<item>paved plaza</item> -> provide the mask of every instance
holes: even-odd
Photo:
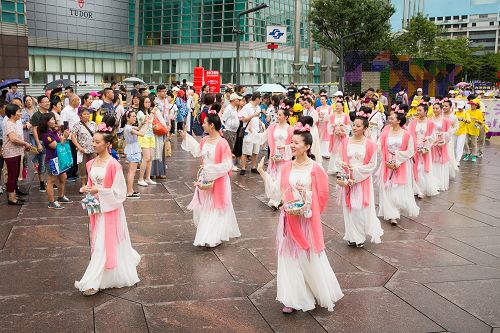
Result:
[[[140,188],[142,199],[124,203],[133,246],[143,256],[137,271],[141,280],[136,287],[106,290],[92,297],[83,297],[74,286],[74,281],[81,278],[90,258],[88,218],[80,205],[77,184],[69,183],[68,197],[76,201],[61,211],[48,210],[46,194],[38,192],[38,184],[30,187],[29,203],[20,208],[0,203],[0,332],[9,332],[333,332],[500,332],[500,143],[488,144],[484,158],[476,165],[463,161],[460,172],[449,191],[419,202],[420,216],[414,219],[403,218],[397,227],[382,223],[385,232],[379,245],[368,244],[362,249],[348,247],[342,239],[344,230],[343,218],[333,194],[323,218],[327,254],[346,296],[336,304],[334,313],[323,309],[286,315],[281,314],[282,305],[276,301],[276,282],[275,231],[278,215],[264,204],[263,183],[258,175],[232,175],[233,200],[242,236],[214,249],[197,248],[192,245],[195,232],[187,206],[193,195],[192,183],[200,162],[181,150],[178,142],[173,145],[174,156],[168,160],[168,179],[159,185]],[[335,187],[332,176],[330,180],[332,195]]]

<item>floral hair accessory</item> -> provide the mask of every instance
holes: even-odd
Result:
[[[305,125],[301,124],[303,123],[297,122],[294,127],[295,132],[296,131],[305,132],[309,132],[311,131],[311,127],[307,124]]]
[[[111,132],[113,131],[112,127],[106,126],[106,124],[102,122],[98,125],[97,130],[100,132]]]
[[[392,104],[391,107],[392,110],[396,110],[398,108],[398,104]]]
[[[405,110],[404,109],[400,109],[399,106],[399,105],[395,108],[394,112],[402,114],[406,113],[405,112]]]
[[[337,97],[336,99],[336,103],[343,103],[344,101],[342,97]]]
[[[284,104],[286,103],[281,103],[279,107],[280,109],[284,110],[288,110],[290,109],[290,105]]]
[[[356,112],[356,117],[358,117],[369,118],[370,114],[366,113],[363,111],[360,111]]]
[[[215,110],[211,109],[210,109],[206,112],[209,114],[216,115],[217,113]]]

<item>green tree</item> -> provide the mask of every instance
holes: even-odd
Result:
[[[394,7],[386,0],[312,0],[309,18],[313,35],[315,41],[324,48],[331,50],[335,55],[340,56],[340,38],[354,32],[362,31],[363,33],[344,39],[344,50],[381,50],[386,48],[386,44],[389,39],[390,31],[390,25],[389,20],[395,11]]]
[[[395,53],[407,54],[413,57],[428,57],[433,55],[436,42],[440,31],[436,25],[420,14],[411,18],[406,29],[402,34],[395,38],[394,38],[390,47],[391,51]]]

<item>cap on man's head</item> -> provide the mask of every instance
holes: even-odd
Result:
[[[230,101],[239,100],[243,99],[243,96],[239,95],[236,93],[232,93],[230,96]]]
[[[343,96],[343,92],[342,91],[338,91],[334,93],[335,98],[336,97]]]
[[[97,91],[93,91],[89,93],[91,95],[89,96],[96,97],[100,97],[100,95]]]
[[[458,101],[457,104],[457,108],[460,109],[465,109],[466,105],[465,101]]]
[[[421,88],[419,88],[416,90],[422,92],[424,90]]]

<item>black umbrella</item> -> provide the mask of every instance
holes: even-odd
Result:
[[[19,79],[7,79],[9,80],[5,80],[1,82],[0,83],[0,89],[2,89],[8,87],[12,84],[17,84],[23,82]]]
[[[47,89],[64,88],[69,86],[73,86],[74,84],[74,82],[68,79],[60,79],[53,81],[45,85],[44,89],[46,90]]]

